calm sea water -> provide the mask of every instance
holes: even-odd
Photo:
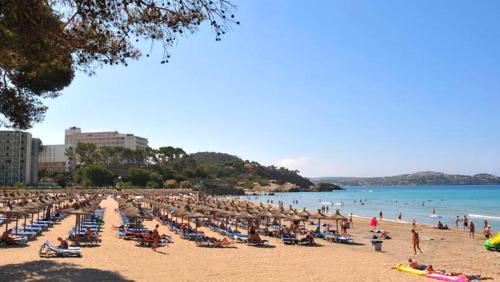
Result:
[[[414,219],[419,223],[430,224],[436,224],[440,220],[454,229],[457,214],[462,219],[465,214],[475,223],[477,231],[482,232],[483,219],[487,218],[494,232],[500,231],[500,185],[490,185],[482,186],[468,185],[466,186],[381,186],[359,187],[347,187],[346,190],[341,191],[310,193],[305,192],[295,193],[277,193],[273,196],[259,196],[241,197],[257,201],[264,201],[271,200],[275,203],[282,200],[287,208],[292,203],[294,208],[306,208],[310,210],[317,210],[323,205],[328,205],[331,212],[339,208],[342,214],[346,215],[350,213],[361,216],[377,216],[382,210],[384,218],[396,220],[400,211],[402,215],[402,220],[410,222]],[[434,208],[439,218],[430,216]],[[294,200],[298,200],[298,204],[293,204]]]

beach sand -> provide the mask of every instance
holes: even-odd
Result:
[[[110,198],[103,201],[102,207],[106,209],[104,229],[101,233],[102,245],[98,247],[82,247],[83,258],[61,258],[43,259],[38,257],[38,248],[46,240],[56,243],[57,236],[65,236],[75,221],[74,215],[67,218],[24,248],[0,248],[0,281],[28,281],[39,280],[62,281],[258,281],[427,281],[426,277],[419,277],[389,269],[396,264],[405,262],[411,257],[422,263],[433,265],[435,269],[476,273],[500,279],[500,253],[488,252],[482,247],[483,239],[481,234],[476,234],[477,239],[469,239],[467,233],[461,230],[440,231],[422,225],[417,228],[422,238],[421,245],[424,254],[414,256],[411,244],[411,225],[383,220],[380,228],[390,231],[394,239],[385,241],[383,245],[383,252],[374,252],[370,243],[362,238],[369,234],[368,220],[356,217],[352,233],[358,245],[335,244],[319,239],[320,247],[286,246],[279,240],[267,237],[273,247],[255,247],[237,244],[235,248],[222,249],[197,247],[194,242],[183,240],[177,235],[170,232],[166,226],[160,225],[160,232],[170,235],[174,238],[174,243],[160,249],[155,253],[151,249],[136,246],[136,242],[118,239],[112,229],[112,225],[120,225],[120,220],[116,210],[117,202]],[[206,228],[202,228],[207,234],[222,238],[220,234],[215,234]],[[146,226],[153,228],[157,221],[145,221]],[[311,230],[314,226],[306,225]]]

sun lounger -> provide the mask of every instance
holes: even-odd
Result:
[[[12,234],[14,235],[27,237],[28,240],[34,239],[38,234],[39,233],[31,231],[13,230]]]
[[[353,239],[347,236],[335,234],[331,235],[330,234],[326,236],[325,235],[324,239],[334,242],[339,243],[352,243],[353,241]]]
[[[40,257],[62,256],[64,257],[68,256],[72,256],[81,257],[82,255],[79,247],[70,247],[67,249],[61,249],[54,247],[48,240],[41,245],[39,252]]]
[[[212,241],[199,241],[201,242],[196,242],[197,246],[200,247],[220,248],[228,248],[235,247],[234,244],[234,242],[225,243],[217,241],[216,242]]]
[[[244,242],[244,243],[248,242],[248,235],[240,233],[234,233],[232,234],[231,234],[236,241],[239,242]]]
[[[195,240],[203,238],[206,235],[202,233],[183,233],[182,238],[184,239],[191,240]]]
[[[170,228],[171,232],[172,231],[178,234],[178,233],[182,233],[182,229],[181,231],[179,228],[172,226]]]
[[[255,246],[261,246],[266,245],[268,244],[268,240],[254,240],[248,239],[246,243],[248,244],[246,245]]]
[[[100,239],[96,237],[92,238],[83,234],[78,234],[80,235],[73,235],[68,238],[68,240],[78,245],[85,245],[98,246],[101,241]]]
[[[46,224],[50,227],[54,225],[55,222],[54,221],[46,220],[39,220],[35,223],[42,224]]]
[[[16,236],[12,239],[14,240],[5,241],[0,239],[0,246],[13,245],[26,245],[28,240],[29,239],[25,236]]]
[[[297,240],[293,238],[289,237],[283,237],[281,238],[283,243],[287,245],[292,245],[297,243]]]

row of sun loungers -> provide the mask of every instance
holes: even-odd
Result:
[[[74,246],[98,246],[101,241],[99,238],[102,226],[104,211],[103,209],[96,209],[92,215],[88,216],[82,217],[80,224],[76,227],[72,227],[68,232],[68,240],[72,242]],[[89,230],[94,234],[90,236],[86,234],[87,230]]]
[[[184,231],[177,227],[175,223],[167,221],[162,221],[163,225],[168,225],[170,230],[176,234],[180,234],[182,239],[194,241],[198,247],[221,248],[234,248],[234,241],[226,239],[218,240],[214,238],[209,237],[203,232],[188,232]]]
[[[51,220],[42,219],[34,220],[29,223],[24,224],[24,222],[20,224],[18,223],[22,220],[18,219],[17,226],[15,222],[17,218],[13,217],[9,223],[12,227],[12,232],[11,234],[15,240],[6,242],[0,241],[0,245],[9,245],[13,244],[18,245],[26,245],[29,240],[33,240],[43,232],[47,231],[55,224],[67,216],[62,213],[51,213]],[[3,223],[6,224],[7,219],[2,218]]]
[[[139,246],[148,247],[152,246],[154,242],[153,236],[153,232],[149,229],[144,227],[141,222],[136,221],[136,222],[131,223],[127,217],[123,213],[119,212],[122,224],[118,229],[116,233],[118,237],[127,240],[133,240],[137,241]],[[169,236],[165,235],[161,235],[158,243],[158,247],[166,246],[168,243],[172,243],[173,239]]]

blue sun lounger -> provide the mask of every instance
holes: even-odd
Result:
[[[40,248],[39,253],[40,257],[62,256],[73,256],[80,257],[82,256],[81,252],[80,247],[70,247],[67,249],[61,249],[54,247],[49,241],[45,241]]]
[[[37,234],[37,232],[27,231],[16,230],[14,229],[12,233],[13,235],[20,236],[25,236],[29,240],[36,238]]]

